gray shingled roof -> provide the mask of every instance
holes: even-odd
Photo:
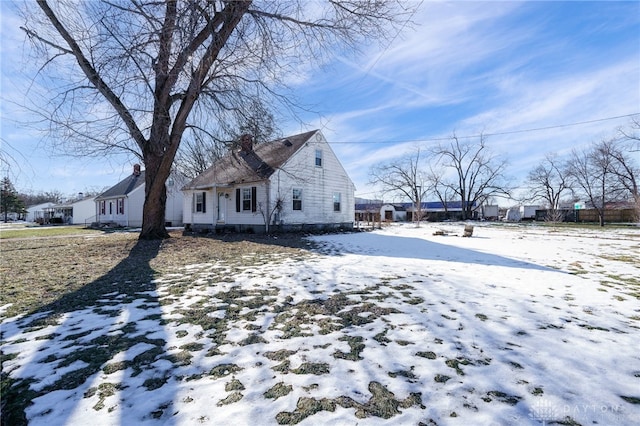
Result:
[[[145,171],[141,171],[140,175],[131,174],[126,178],[110,188],[98,196],[95,200],[100,200],[104,199],[117,197],[124,196],[130,193],[135,189],[145,183]]]
[[[309,132],[255,145],[253,150],[248,152],[242,151],[233,151],[218,160],[209,168],[186,185],[183,189],[201,189],[213,186],[222,186],[261,181],[266,179],[280,167],[312,137],[319,130],[314,130]]]

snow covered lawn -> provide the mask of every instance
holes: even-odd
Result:
[[[53,317],[43,313],[5,319],[2,324],[3,371],[28,404],[25,411],[29,425],[91,424],[96,425],[228,425],[311,424],[380,425],[525,425],[529,424],[632,425],[640,421],[640,228],[585,230],[528,226],[476,226],[472,238],[461,238],[463,224],[422,225],[419,229],[412,225],[393,226],[374,232],[312,237],[320,250],[308,256],[285,260],[278,254],[258,262],[250,255],[241,263],[210,262],[187,265],[155,280],[155,290],[129,294],[107,291],[98,304]],[[449,232],[444,236],[433,235],[440,228]]]

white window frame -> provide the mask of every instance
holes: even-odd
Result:
[[[292,191],[292,210],[295,211],[302,211],[303,209],[303,190],[300,188],[293,188]],[[298,204],[298,208],[296,208],[296,203]]]
[[[316,149],[315,152],[315,166],[318,167],[323,167],[323,151],[320,149]]]
[[[333,195],[333,211],[336,212],[341,212],[341,193],[339,192],[334,192]]]
[[[252,188],[250,187],[244,187],[241,191],[241,211],[244,212],[248,211],[252,211]]]
[[[196,213],[206,213],[206,197],[205,192],[195,192],[194,195],[193,212]]]

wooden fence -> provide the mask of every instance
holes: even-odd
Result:
[[[604,211],[604,221],[610,223],[633,223],[638,221],[638,211],[634,209],[608,209]],[[597,209],[582,209],[580,210],[563,210],[561,211],[564,222],[599,222],[599,215]],[[547,210],[536,210],[536,220],[542,221],[547,219]]]

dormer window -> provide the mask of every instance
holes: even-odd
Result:
[[[322,150],[318,149],[316,149],[315,154],[315,165],[318,167],[322,167]]]

